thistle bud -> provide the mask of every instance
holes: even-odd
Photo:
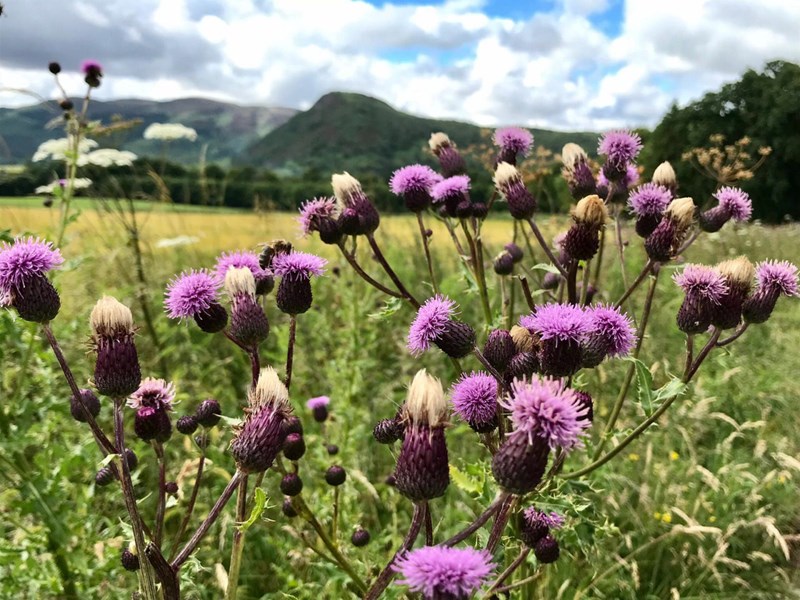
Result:
[[[689,227],[693,222],[695,211],[695,205],[690,197],[674,199],[668,206],[662,219],[650,235],[645,239],[645,248],[651,260],[661,262],[669,261],[677,252]]]
[[[439,161],[442,174],[446,177],[450,177],[465,173],[466,167],[463,158],[457,150],[455,145],[445,133],[440,132],[432,134],[429,140],[429,147],[437,157]]]
[[[457,218],[462,219],[469,219],[473,215],[472,210],[472,204],[470,200],[466,199],[460,202],[456,207],[455,214]]]
[[[513,271],[514,267],[514,260],[510,253],[504,250],[494,259],[493,266],[495,273],[502,276],[510,275]]]
[[[508,204],[510,213],[513,218],[523,220],[529,219],[533,216],[537,206],[536,200],[524,185],[522,178],[517,169],[512,165],[506,162],[502,162],[497,165],[494,177],[496,189],[504,196]]]
[[[664,161],[656,168],[651,179],[653,184],[665,187],[670,191],[674,198],[677,188],[677,179],[676,174],[672,166],[668,161]]]
[[[572,211],[573,224],[567,232],[563,242],[564,250],[575,260],[589,260],[598,252],[600,240],[599,234],[608,219],[608,213],[606,205],[598,195],[591,195],[580,200]]]
[[[536,350],[537,346],[536,340],[531,332],[526,328],[515,324],[511,329],[510,333],[515,349],[515,353],[526,352],[533,352]]]
[[[532,491],[539,483],[544,475],[550,451],[549,445],[542,438],[536,437],[530,444],[524,436],[513,436],[506,439],[492,459],[492,472],[497,483],[501,488],[508,492],[521,495]]]
[[[100,413],[100,402],[96,395],[89,389],[80,389],[80,398],[76,398],[74,395],[70,397],[70,413],[75,420],[81,422],[87,422],[86,411],[94,418]]]
[[[287,435],[283,448],[284,455],[288,460],[295,461],[299,460],[305,454],[306,448],[303,436],[296,433],[292,433]]]
[[[92,331],[92,344],[97,356],[94,374],[94,383],[100,394],[116,398],[126,397],[136,391],[141,381],[141,373],[136,349],[133,339],[135,331],[132,314],[129,308],[110,296],[105,296],[97,302],[91,313],[90,320]]]
[[[332,456],[337,455],[339,452],[339,448],[337,445],[333,444],[327,444],[326,449],[327,453]]]
[[[404,434],[404,428],[402,424],[395,419],[381,419],[375,426],[373,430],[373,437],[378,443],[385,444],[391,444],[401,439]]]
[[[284,420],[282,424],[282,428],[285,434],[296,433],[302,435],[303,433],[303,428],[302,423],[297,416],[291,415]]]
[[[449,471],[448,456],[444,432],[447,414],[447,405],[441,383],[423,369],[418,372],[412,382],[403,408],[402,417],[406,425],[406,434],[398,456],[395,474],[397,489],[405,496],[415,502],[432,499],[443,495],[449,483]]]
[[[755,267],[746,257],[741,256],[735,259],[722,262],[717,265],[716,269],[721,274],[727,285],[727,291],[719,298],[719,303],[713,306],[711,310],[711,324],[722,330],[735,327],[741,322],[744,302],[750,294],[755,275]]]
[[[132,471],[136,469],[138,465],[138,458],[134,451],[130,448],[126,448],[124,452],[124,457],[126,461],[129,470]]]
[[[287,473],[282,479],[280,483],[280,489],[283,494],[290,497],[296,496],[301,493],[303,486],[302,478],[296,473]]]
[[[59,63],[57,62],[50,62],[48,66],[48,69],[50,73],[54,75],[58,75],[61,71],[61,67]]]
[[[371,538],[370,533],[365,529],[360,527],[355,530],[351,536],[351,543],[356,547],[362,547],[368,544]]]
[[[331,182],[334,193],[343,215],[346,208],[351,210],[349,218],[352,222],[352,214],[356,217],[357,223],[342,224],[342,231],[349,234],[358,235],[367,235],[372,233],[379,227],[380,219],[378,211],[363,191],[360,182],[348,173],[333,174]]]
[[[592,396],[587,391],[576,390],[575,392],[577,399],[577,404],[585,411],[579,419],[585,420],[591,423],[594,415],[593,406],[594,405]]]
[[[146,441],[153,440],[160,442],[165,442],[171,437],[172,429],[169,413],[172,409],[175,394],[173,385],[162,379],[146,378],[128,400],[128,405],[136,410],[134,422],[134,431],[139,438]]]
[[[505,244],[504,248],[511,256],[515,264],[521,262],[524,257],[523,251],[515,242],[510,242]]]
[[[195,411],[194,418],[198,424],[208,428],[213,427],[221,420],[221,408],[219,403],[217,400],[209,398],[201,402]]]
[[[344,468],[338,465],[333,465],[328,468],[325,474],[325,479],[328,484],[335,487],[342,485],[346,479],[346,472]]]
[[[251,270],[245,267],[240,268],[230,267],[225,274],[225,290],[231,299],[232,304],[230,330],[231,335],[242,344],[249,347],[256,346],[267,338],[269,333],[269,322],[261,306],[256,300],[256,286],[255,279]]]
[[[517,351],[515,347],[514,341],[510,332],[502,329],[497,329],[490,332],[483,349],[483,355],[492,367],[501,372],[505,371],[509,363],[513,356]]]
[[[271,466],[284,444],[286,434],[283,424],[292,411],[289,402],[288,391],[274,369],[269,367],[261,370],[256,387],[248,393],[248,406],[243,424],[236,428],[236,433],[231,445],[231,450],[238,469],[245,473],[260,473],[265,471]]]
[[[509,364],[506,374],[506,380],[510,382],[514,379],[520,379],[524,377],[529,377],[540,370],[540,363],[536,352],[533,351],[529,352],[519,352],[514,355]]]
[[[554,562],[559,558],[560,552],[558,541],[552,535],[547,535],[540,540],[539,541],[534,548],[534,553],[538,561],[544,564],[549,564]]]
[[[485,219],[488,215],[489,210],[487,205],[482,202],[473,202],[471,206],[472,210],[472,216],[479,220]]]
[[[536,546],[539,541],[549,534],[551,529],[558,529],[563,525],[564,521],[562,517],[555,512],[545,513],[532,506],[521,513],[519,532],[521,539],[525,545],[532,549]]]
[[[186,435],[190,435],[194,433],[198,427],[198,423],[194,416],[190,415],[185,415],[176,420],[176,429],[182,434]]]
[[[106,466],[98,470],[95,476],[95,482],[97,486],[103,487],[108,485],[114,481],[115,477],[114,473],[110,467]]]
[[[179,491],[179,487],[176,481],[169,481],[165,483],[164,490],[167,494],[172,495],[177,495]]]
[[[282,312],[292,315],[302,314],[309,310],[313,301],[311,282],[311,277],[322,275],[327,261],[312,254],[297,251],[277,256],[273,262],[273,270],[281,279],[276,296],[277,305]]]
[[[312,411],[312,415],[315,421],[319,423],[325,422],[329,416],[329,410],[330,398],[327,396],[321,396],[309,399],[306,403],[306,406]]]
[[[292,501],[290,497],[285,497],[282,506],[282,513],[288,518],[293,518],[298,516],[298,511],[293,507]]]
[[[140,567],[139,557],[136,553],[136,547],[132,545],[130,548],[125,548],[122,550],[120,559],[123,567],[129,571],[138,571]]]

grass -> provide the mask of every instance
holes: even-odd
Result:
[[[517,578],[538,574],[533,582],[518,589],[513,598],[780,598],[797,596],[800,517],[797,512],[800,445],[796,374],[800,369],[800,303],[783,299],[768,324],[752,328],[739,342],[713,353],[695,383],[658,424],[610,464],[583,479],[561,483],[537,503],[564,511],[569,523],[558,535],[563,556],[553,565],[538,567],[530,557]],[[155,210],[143,214],[141,238],[145,252],[146,300],[156,313],[155,326],[162,348],[159,353],[143,330],[137,341],[145,375],[171,377],[179,392],[178,416],[189,411],[206,396],[218,397],[227,416],[240,417],[250,365],[234,347],[191,326],[168,321],[158,310],[166,281],[179,270],[211,265],[219,251],[246,248],[281,236],[331,259],[327,277],[314,281],[314,308],[298,318],[298,346],[291,402],[306,424],[307,452],[302,469],[308,497],[324,522],[331,520],[332,493],[321,475],[333,461],[348,469],[341,510],[341,547],[365,578],[379,570],[403,538],[410,515],[410,504],[383,481],[393,468],[393,450],[373,443],[370,432],[375,421],[393,415],[415,370],[424,366],[449,385],[455,373],[437,351],[413,360],[403,347],[411,310],[383,311],[385,299],[354,276],[342,258],[315,239],[298,239],[294,215]],[[92,485],[100,459],[84,428],[70,419],[65,386],[38,330],[7,312],[0,313],[0,427],[0,482],[0,578],[8,598],[64,598],[65,581],[72,581],[82,597],[126,597],[136,579],[119,567],[119,548],[131,538],[120,520],[123,510],[118,491]],[[64,250],[67,263],[55,279],[64,305],[53,326],[80,381],[91,376],[92,358],[86,355],[87,318],[96,297],[111,292],[130,305],[140,323],[133,255],[117,220],[104,211],[85,211],[69,230]],[[248,533],[239,598],[345,598],[347,579],[294,538],[306,527],[281,515],[277,478],[271,473],[264,481],[269,507]],[[472,518],[495,494],[486,454],[469,428],[456,420],[447,437],[455,477],[445,497],[432,503],[437,540],[442,540]],[[800,226],[771,228],[754,225],[703,236],[686,259],[712,263],[744,252],[754,260],[772,257],[800,260]],[[669,268],[661,276],[650,332],[642,356],[659,387],[682,368],[683,340],[673,323],[680,299]],[[232,508],[213,529],[183,578],[186,598],[220,598],[219,582],[230,555]],[[386,216],[376,235],[403,279],[420,298],[431,294],[413,219]],[[628,364],[612,360],[577,378],[595,397],[597,415],[591,441],[567,460],[567,471],[587,463]],[[479,300],[461,274],[446,232],[434,222],[433,250],[443,291],[458,299],[465,321],[481,323]],[[175,434],[169,443],[168,471],[181,488],[177,507],[167,510],[167,540],[180,520],[197,454],[188,438]],[[18,233],[52,234],[57,224],[57,211],[0,201],[0,223]],[[208,452],[212,465],[199,504],[206,511],[233,472],[227,428],[216,428]],[[264,362],[283,369],[289,321],[275,307],[272,295],[266,305],[273,331],[263,349]],[[332,419],[323,430],[308,417],[304,400],[324,393],[332,398]],[[133,443],[144,465],[136,471],[137,488],[144,497],[156,479],[151,450],[141,442]],[[510,237],[510,220],[490,219],[484,235],[491,257]],[[612,246],[605,252],[610,276],[599,297],[613,301],[622,291]],[[623,431],[643,419],[635,388],[621,414]],[[349,535],[358,524],[369,529],[374,540],[362,550],[349,546]],[[512,528],[498,562],[509,562],[518,552]],[[639,242],[631,239],[629,273],[642,264]],[[564,224],[562,218],[542,219],[548,237]],[[360,256],[371,274],[380,272],[364,251]],[[150,516],[155,500],[150,495],[140,502]],[[328,457],[325,443],[337,443],[340,454]],[[99,421],[109,424],[110,408],[104,405]],[[493,282],[492,301],[498,307],[499,290]],[[400,597],[402,588],[392,587],[387,598]],[[464,368],[477,370],[478,364],[465,359]],[[633,296],[638,312],[644,297]]]

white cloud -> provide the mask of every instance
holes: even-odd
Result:
[[[777,58],[800,61],[796,32],[800,30],[800,2],[735,0],[625,0],[617,33],[606,24],[613,19],[614,0],[556,0],[549,11],[541,11],[522,20],[487,15],[484,0],[457,0],[419,5],[372,4],[358,0],[140,0],[135,11],[123,0],[99,3],[40,0],[15,5],[0,43],[0,80],[10,87],[26,87],[51,98],[55,91],[44,65],[57,58],[77,65],[80,58],[96,57],[107,67],[103,85],[95,95],[99,98],[130,96],[165,99],[195,94],[245,103],[307,107],[324,93],[336,90],[356,91],[382,98],[398,108],[419,114],[475,121],[484,124],[520,124],[569,129],[592,129],[655,124],[674,98],[685,102],[738,77],[746,68],[760,68],[765,61]],[[64,81],[77,95],[82,90],[81,78],[73,70]],[[15,97],[0,93],[0,105],[13,103]],[[39,16],[45,11],[54,17],[43,24]]]

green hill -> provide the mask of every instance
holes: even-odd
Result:
[[[481,128],[475,125],[454,121],[416,117],[396,110],[384,102],[361,94],[336,92],[325,95],[309,110],[297,114],[248,148],[239,158],[241,163],[295,172],[307,169],[327,171],[347,170],[358,173],[371,172],[385,176],[399,166],[415,162],[428,162],[432,159],[426,145],[431,132],[445,131],[461,148],[481,142]],[[573,141],[581,144],[590,151],[596,146],[597,133],[569,133],[532,129],[537,145],[559,152],[565,142]]]
[[[224,165],[278,125],[283,123],[298,111],[292,109],[237,105],[200,98],[187,98],[165,102],[138,100],[92,101],[88,118],[108,124],[115,116],[125,119],[142,119],[142,123],[132,129],[98,141],[103,145],[108,145],[131,151],[141,156],[159,156],[162,152],[162,142],[143,139],[142,134],[146,127],[154,122],[179,123],[194,128],[198,134],[197,142],[182,140],[169,143],[169,160],[185,164],[197,164],[203,143],[208,145],[206,160]],[[54,101],[20,108],[0,108],[0,164],[19,164],[29,160],[40,143],[49,139],[64,136],[60,126],[61,111]],[[74,99],[76,106],[80,106],[80,99]]]

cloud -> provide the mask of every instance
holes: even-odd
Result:
[[[595,129],[655,124],[673,100],[687,101],[738,77],[746,68],[760,68],[765,61],[777,58],[800,61],[800,46],[794,41],[800,26],[800,2],[733,0],[672,0],[668,3],[636,0],[555,0],[548,9],[524,14],[524,2],[506,17],[481,0],[454,0],[414,4],[350,0],[158,0],[122,1],[10,0],[0,24],[0,82],[53,97],[57,90],[45,67],[50,60],[59,60],[67,71],[63,83],[77,95],[83,86],[76,68],[84,58],[95,58],[104,64],[106,75],[97,98],[130,97],[165,99],[196,94],[245,104],[308,107],[324,93],[340,89],[378,96],[398,108],[423,115],[469,120],[487,125],[514,124],[570,129]],[[0,104],[24,101],[19,97],[0,93]]]

